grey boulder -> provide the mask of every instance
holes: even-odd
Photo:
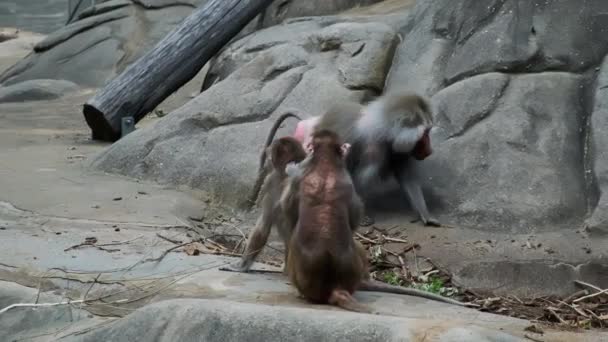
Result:
[[[113,0],[100,3],[79,13],[77,20],[53,32],[33,47],[35,51],[0,75],[0,84],[9,85],[33,79],[64,79],[85,87],[100,87],[153,46],[193,11],[194,6],[202,3],[206,0],[180,1],[142,1],[138,3],[122,0]]]
[[[325,27],[313,20],[280,26],[279,32],[274,28],[260,31],[237,43],[233,49],[227,51],[224,55],[247,55],[238,61],[236,70],[185,105],[156,122],[153,126],[142,128],[118,141],[93,161],[92,166],[105,171],[152,179],[162,183],[202,188],[226,202],[233,204],[245,204],[257,172],[256,163],[270,127],[279,114],[292,108],[299,108],[306,116],[318,113],[335,101],[348,99],[359,100],[371,89],[381,88],[390,59],[390,53],[396,43],[396,33],[389,27],[379,23],[339,23]],[[296,126],[290,121],[287,130]],[[284,128],[279,134],[288,132]]]
[[[608,98],[607,94],[608,82],[608,59],[605,58],[598,74],[596,82],[594,96],[595,100],[593,106],[590,120],[589,143],[586,152],[586,167],[590,168],[587,173],[587,179],[592,185],[590,193],[590,199],[595,206],[594,210],[586,223],[587,228],[593,233],[608,236],[608,149],[605,147],[608,146]]]
[[[53,99],[61,97],[68,93],[80,89],[77,85],[71,82],[63,80],[41,79],[30,80],[4,87],[0,86],[0,103],[7,102],[17,102],[36,101]]]
[[[408,319],[325,310],[268,306],[223,301],[219,300],[179,299],[160,302],[146,306],[112,324],[78,336],[68,337],[64,341],[161,341],[204,341],[208,342],[241,341],[385,341],[417,341],[420,335],[429,335],[429,341],[442,341],[499,342],[521,341],[521,339],[499,331],[475,326],[460,327],[456,325],[442,324],[438,321]]]
[[[445,221],[474,226],[483,229],[509,229],[514,232],[528,232],[534,229],[570,229],[574,225],[580,225],[594,206],[603,183],[594,181],[594,172],[601,172],[603,163],[602,125],[602,99],[592,85],[608,47],[607,35],[608,22],[600,13],[608,11],[608,3],[601,1],[580,2],[575,0],[557,1],[490,1],[482,3],[469,0],[432,0],[417,3],[412,13],[412,23],[405,28],[403,41],[397,48],[387,83],[387,89],[408,89],[431,97],[436,110],[437,128],[433,135],[435,155],[421,164],[421,171],[426,177],[427,190],[433,200],[432,210]],[[595,210],[589,225],[601,231],[602,210]],[[593,152],[588,148],[591,140],[597,148]],[[589,130],[588,117],[596,128]]]
[[[548,223],[575,224],[585,213],[585,184],[581,172],[580,157],[583,141],[581,134],[583,126],[584,109],[578,101],[582,78],[573,74],[556,72],[515,76],[498,73],[490,73],[472,77],[452,85],[438,92],[432,99],[436,107],[436,129],[432,136],[436,153],[423,163],[428,187],[434,190],[448,213],[457,213],[461,223],[481,227],[492,221],[492,227],[526,230],[534,226],[542,226]]]
[[[300,18],[257,32],[227,46],[212,63],[201,95],[151,127],[130,135],[114,145],[92,163],[100,169],[171,184],[187,185],[207,190],[228,203],[243,203],[255,177],[256,162],[265,134],[277,115],[293,107],[305,116],[319,114],[332,103],[345,100],[364,101],[387,89],[404,89],[431,97],[438,127],[432,133],[435,154],[419,165],[431,210],[441,221],[486,229],[525,233],[537,229],[553,230],[568,229],[586,222],[591,232],[604,234],[608,225],[606,210],[605,114],[603,98],[605,71],[602,60],[608,49],[608,22],[599,14],[608,12],[608,3],[601,1],[514,1],[431,0],[418,2],[411,11],[368,17],[365,23],[336,17]],[[287,134],[294,126],[291,120],[278,134]],[[394,21],[401,13],[403,22],[396,27]]]

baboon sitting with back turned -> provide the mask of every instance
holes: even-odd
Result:
[[[363,290],[412,295],[463,306],[464,304],[454,300],[423,291],[384,284],[370,280],[367,265],[366,253],[362,246],[356,242],[353,235],[358,226],[362,210],[362,204],[354,189],[352,181],[345,167],[344,158],[349,148],[348,144],[342,144],[337,134],[328,129],[314,132],[309,148],[310,152],[307,158],[299,164],[290,164],[287,168],[289,180],[281,197],[280,204],[286,214],[298,218],[290,239],[287,260],[287,274],[301,295],[313,302],[336,305],[347,310],[371,313],[371,309],[358,303],[352,295],[355,290]]]

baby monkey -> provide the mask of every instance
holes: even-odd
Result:
[[[270,159],[270,171],[265,178],[261,186],[261,213],[251,234],[247,242],[246,249],[239,262],[230,266],[221,268],[221,270],[241,272],[249,271],[251,266],[267,242],[272,226],[276,226],[278,233],[285,246],[285,260],[287,260],[288,248],[288,242],[292,232],[295,222],[291,216],[285,216],[279,205],[279,200],[287,179],[286,168],[287,164],[300,162],[305,159],[306,154],[301,144],[295,139],[291,137],[282,137],[272,142],[267,153]]]
[[[268,134],[260,156],[258,174],[249,200],[251,204],[262,204],[261,213],[257,220],[256,224],[247,241],[246,249],[239,262],[226,267],[221,267],[220,270],[238,272],[245,272],[249,271],[253,263],[267,242],[273,225],[277,228],[280,237],[287,249],[289,239],[295,222],[289,223],[279,206],[279,200],[287,178],[285,171],[287,164],[300,162],[305,158],[306,154],[301,144],[295,139],[291,137],[283,137],[273,141],[275,135],[283,121],[290,117],[302,120],[294,113],[284,113],[275,120]],[[285,261],[287,257],[287,251],[285,251]]]
[[[369,277],[366,253],[362,246],[356,242],[353,235],[359,224],[363,209],[363,205],[355,190],[344,160],[350,146],[341,142],[337,134],[329,130],[320,130],[313,133],[308,148],[310,152],[307,158],[298,165],[290,164],[287,169],[288,183],[280,200],[280,204],[286,214],[296,218],[296,223],[290,239],[287,260],[287,272],[290,279],[301,295],[314,303],[335,305],[347,310],[370,313],[371,309],[357,302],[352,295],[356,290],[364,290],[413,295],[463,306],[460,302],[419,290],[397,287],[372,281]]]

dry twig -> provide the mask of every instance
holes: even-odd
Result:
[[[571,295],[567,297],[563,300],[564,304],[572,302],[572,300],[573,300],[581,296],[587,295],[589,291],[585,290],[580,290]]]
[[[183,243],[182,241],[173,239],[162,235],[160,233],[156,233],[156,236],[164,240],[174,244],[179,244]]]
[[[602,289],[596,286],[582,281],[577,280],[573,282],[580,286],[589,288],[593,290],[599,291],[603,290]]]
[[[157,263],[161,261],[171,252],[177,249],[188,245],[192,243],[193,242],[186,242],[188,243],[183,243],[172,247],[164,251],[159,257],[155,258],[149,258],[144,260],[143,262],[157,262]]]
[[[608,293],[608,289],[605,289],[598,292],[585,296],[579,298],[575,300],[573,300],[573,303],[577,303],[584,300],[598,296],[604,294]]]
[[[358,238],[364,241],[374,245],[378,244],[378,242],[368,238],[359,233],[355,233],[357,237]]]
[[[408,241],[406,240],[401,239],[387,236],[386,235],[382,235],[382,238],[389,242],[404,243],[408,243]]]
[[[551,307],[547,307],[546,310],[548,311],[563,324],[567,324],[567,323],[561,316],[557,314],[556,309]]]
[[[398,256],[399,263],[400,263],[403,274],[403,277],[407,279],[408,277],[409,279],[409,273],[405,264],[404,259],[400,256]]]
[[[559,301],[560,305],[564,305],[569,307],[580,315],[586,318],[590,317],[582,311],[580,309],[573,305],[567,303],[563,301]]]
[[[81,303],[85,301],[83,300],[77,300],[75,301],[71,301],[52,303],[37,303],[39,304],[31,303],[18,303],[10,305],[0,310],[0,314],[2,314],[14,308],[21,307],[47,307],[54,306],[67,305]]]

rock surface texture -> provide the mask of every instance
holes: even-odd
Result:
[[[432,210],[444,221],[490,230],[500,229],[523,233],[539,229],[568,229],[586,222],[593,233],[605,233],[608,219],[605,213],[606,162],[602,132],[606,123],[602,93],[605,70],[602,59],[608,48],[608,19],[603,15],[608,9],[608,3],[593,0],[582,5],[577,1],[494,1],[488,2],[435,0],[418,2],[412,12],[402,10],[399,25],[393,23],[394,14],[362,17],[334,17],[297,19],[260,31],[235,42],[219,55],[211,67],[201,95],[151,128],[120,141],[97,159],[94,165],[104,170],[171,183],[207,188],[228,202],[237,202],[253,183],[255,161],[265,134],[273,119],[288,107],[316,115],[330,103],[347,99],[362,101],[386,89],[406,88],[432,97],[437,128],[432,135],[436,153],[421,165]]]
[[[418,336],[429,333],[427,326],[433,327],[430,333],[434,341],[454,341],[489,342],[493,341],[510,342],[521,341],[517,337],[504,333],[474,326],[463,327],[453,324],[443,324],[438,321],[407,319],[348,313],[342,313],[337,317],[332,311],[271,307],[231,302],[200,300],[172,300],[150,305],[109,326],[84,335],[66,339],[66,341],[98,341],[102,340],[121,341],[151,340],[164,341],[207,341],[211,342],[236,341],[399,341],[416,341]],[[142,332],[141,326],[148,327]],[[192,322],[186,325],[185,321]]]
[[[207,0],[177,1],[141,0],[136,1],[120,0],[104,1],[79,13],[76,19],[69,24],[53,32],[34,46],[34,52],[5,72],[0,77],[0,83],[6,86],[31,79],[61,79],[70,81],[84,87],[97,87],[101,86],[135,60],[169,32],[198,5]]]
[[[282,0],[276,1],[267,8],[262,15],[260,15],[247,26],[240,35],[247,35],[259,29],[268,27],[282,23],[285,19],[297,17],[328,15],[345,10],[369,5],[383,1],[381,0],[312,0],[304,1]]]
[[[134,177],[151,178],[162,183],[181,184],[203,188],[226,201],[242,204],[257,172],[256,162],[269,129],[278,115],[288,109],[297,108],[308,113],[319,113],[336,99],[360,100],[368,93],[380,90],[397,40],[396,32],[390,27],[381,23],[324,23],[314,19],[263,30],[233,45],[222,56],[236,56],[237,60],[226,57],[225,67],[213,72],[221,81],[184,106],[157,122],[152,129],[144,129],[134,132],[113,145],[94,162],[94,166],[106,171],[124,173]],[[233,71],[228,67],[231,63],[239,66]]]
[[[592,212],[589,228],[601,232],[607,221],[600,217],[602,201],[601,165],[603,161],[601,148],[591,152],[593,143],[598,144],[600,138],[594,132],[603,120],[596,89],[601,89],[598,73],[608,46],[605,34],[608,22],[603,14],[608,4],[600,1],[591,1],[582,5],[576,1],[493,1],[482,4],[472,1],[457,1],[448,6],[446,1],[425,1],[418,4],[411,28],[398,48],[387,84],[391,87],[407,87],[434,97],[438,129],[433,136],[437,153],[426,164],[426,168],[445,209],[463,223],[489,229],[496,227],[528,231],[533,227],[571,227],[582,222]]]
[[[43,1],[37,0],[4,0],[0,2],[0,27],[14,27],[25,30],[46,34],[61,28],[65,23],[67,19],[68,9],[68,2],[71,0],[47,0]],[[84,1],[90,3],[90,1]]]
[[[5,87],[0,86],[0,103],[7,102],[20,102],[41,100],[58,98],[71,91],[77,90],[78,86],[72,82],[61,80],[29,80],[13,85]]]
[[[0,112],[0,226],[0,310],[17,303],[62,304],[42,307],[16,307],[0,313],[0,341],[149,341],[152,334],[160,341],[239,340],[243,331],[249,332],[245,340],[282,341],[348,341],[352,340],[383,341],[501,341],[522,340],[526,334],[543,341],[603,342],[608,340],[607,331],[567,332],[544,326],[542,335],[527,331],[528,321],[409,296],[359,292],[355,293],[357,299],[379,311],[380,316],[358,315],[326,306],[312,305],[299,298],[284,275],[222,272],[217,268],[237,260],[233,257],[207,254],[217,252],[218,245],[208,244],[197,256],[175,247],[198,236],[187,223],[195,218],[206,236],[222,244],[230,242],[216,237],[231,236],[240,240],[243,232],[255,224],[256,213],[233,212],[231,208],[216,208],[201,191],[175,191],[149,182],[86,171],[88,160],[107,148],[106,144],[91,142],[81,115],[81,105],[93,92],[77,92],[58,99],[3,103]],[[522,299],[555,294],[566,296],[578,291],[573,285],[575,278],[607,288],[606,239],[590,239],[573,231],[540,232],[534,235],[469,229],[461,227],[426,228],[417,223],[410,224],[399,215],[391,222],[382,222],[378,229],[420,244],[421,250],[403,255],[412,273],[427,274],[426,256],[438,265],[446,265],[456,283],[473,290],[490,290]],[[271,241],[258,261],[282,260],[280,241]],[[267,264],[255,263],[252,268],[280,270]],[[399,252],[404,245],[386,244],[382,247]],[[152,115],[142,126],[161,120]],[[549,261],[545,250],[553,250]],[[82,243],[95,239],[95,245]]]

